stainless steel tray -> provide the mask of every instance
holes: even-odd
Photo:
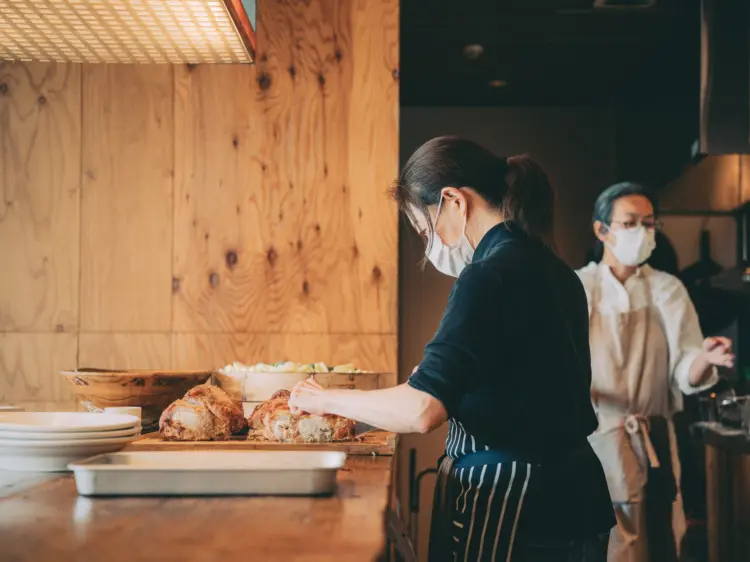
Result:
[[[337,471],[345,465],[346,453],[330,451],[176,451],[172,452],[124,452],[105,454],[69,465],[75,476],[78,493],[84,496],[164,496],[273,495],[329,495],[335,490]]]

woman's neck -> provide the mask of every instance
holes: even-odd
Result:
[[[638,266],[627,266],[620,263],[609,250],[605,245],[604,254],[602,260],[603,264],[609,267],[613,274],[620,282],[624,284],[626,280],[636,273]]]
[[[470,242],[475,249],[487,233],[490,230],[504,221],[502,213],[483,210],[483,212],[477,214],[474,224],[468,226],[466,234]]]

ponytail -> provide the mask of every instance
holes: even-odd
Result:
[[[507,158],[507,169],[505,180],[508,188],[503,198],[501,207],[504,218],[530,237],[538,239],[552,246],[553,234],[555,195],[547,174],[539,164],[527,155],[519,155]]]
[[[470,187],[480,195],[494,208],[502,212],[507,229],[515,229],[554,248],[553,237],[554,192],[547,175],[539,164],[526,155],[501,158],[470,140],[458,137],[438,137],[426,142],[409,158],[393,188],[393,195],[401,208],[414,223],[414,210],[423,215],[430,230],[432,225],[429,219],[428,206],[440,204],[443,187]]]

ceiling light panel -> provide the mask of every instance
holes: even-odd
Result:
[[[234,0],[0,0],[0,60],[113,63],[252,63],[254,54],[254,36],[241,2]]]

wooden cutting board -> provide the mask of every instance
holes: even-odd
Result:
[[[332,450],[345,452],[351,455],[395,455],[397,438],[395,433],[377,430],[366,433],[355,440],[329,443],[310,443],[292,444],[271,442],[255,436],[235,436],[226,441],[195,441],[191,442],[169,441],[164,440],[158,433],[147,434],[127,447],[126,451],[151,451],[214,450],[220,451],[235,450]]]

